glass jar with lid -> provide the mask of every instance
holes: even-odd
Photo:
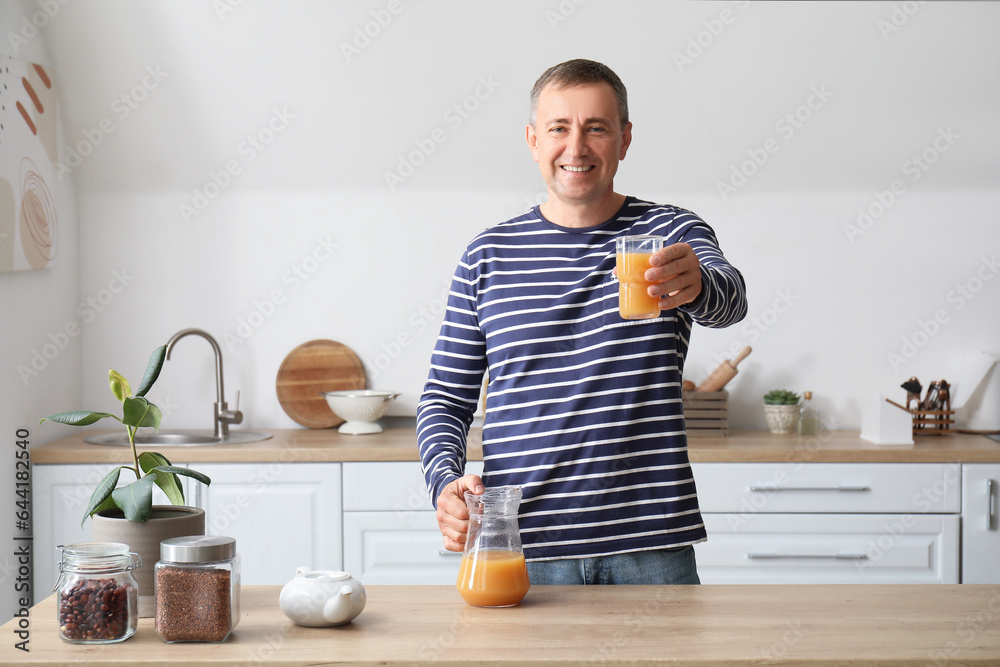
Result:
[[[155,629],[165,643],[196,642],[221,643],[228,638],[239,619],[240,593],[240,558],[236,551],[235,538],[221,536],[197,535],[164,539],[160,545],[160,560],[155,566]]]
[[[59,566],[60,575],[53,589],[57,594],[57,619],[60,638],[71,643],[113,643],[125,640],[134,634],[138,621],[138,585],[131,572],[142,565],[138,554],[129,551],[128,545],[114,542],[92,542],[56,547],[63,551]]]

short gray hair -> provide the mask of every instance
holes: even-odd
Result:
[[[619,113],[623,128],[628,122],[628,105],[626,88],[615,72],[605,65],[595,61],[583,59],[574,59],[551,67],[542,74],[535,83],[530,93],[529,124],[534,127],[537,119],[537,107],[540,94],[547,86],[553,85],[560,89],[576,85],[601,82],[608,83],[613,89],[617,99]]]

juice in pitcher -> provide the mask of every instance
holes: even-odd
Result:
[[[522,553],[512,551],[490,550],[480,552],[476,558],[463,554],[458,577],[457,587],[464,600],[472,606],[493,607],[513,606],[519,603],[528,591],[530,586],[525,559]]]
[[[521,497],[520,486],[488,488],[480,495],[466,494],[465,500],[469,510],[469,527],[456,587],[468,605],[483,607],[503,607],[517,605],[531,587],[518,527],[517,512]]]

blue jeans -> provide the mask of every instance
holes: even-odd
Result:
[[[676,584],[700,584],[693,546],[678,548],[635,552],[587,558],[527,562],[531,585],[574,585],[579,584],[602,585],[653,585]]]

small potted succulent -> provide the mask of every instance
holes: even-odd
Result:
[[[113,369],[109,369],[109,383],[112,393],[123,405],[122,417],[105,412],[80,410],[58,413],[41,419],[74,426],[87,426],[106,418],[112,418],[125,426],[131,451],[131,465],[117,465],[99,482],[90,499],[81,522],[93,517],[92,538],[94,542],[116,542],[126,544],[141,557],[142,567],[134,574],[138,584],[138,612],[140,617],[152,617],[154,609],[154,565],[159,558],[160,541],[167,538],[204,534],[205,514],[201,508],[184,506],[184,492],[178,476],[187,476],[207,485],[212,481],[206,475],[186,468],[175,466],[162,454],[151,452],[137,453],[135,438],[139,427],[151,427],[158,430],[162,416],[160,410],[144,397],[158,377],[165,359],[166,346],[161,346],[152,353],[142,381],[134,393],[125,377]],[[153,505],[153,485],[160,488],[172,505]],[[135,477],[135,481],[119,487],[119,480],[123,471]]]
[[[799,395],[789,390],[782,389],[780,390],[773,390],[764,395],[764,408],[766,420],[771,433],[780,434],[790,433],[796,430],[797,421],[799,416]]]

